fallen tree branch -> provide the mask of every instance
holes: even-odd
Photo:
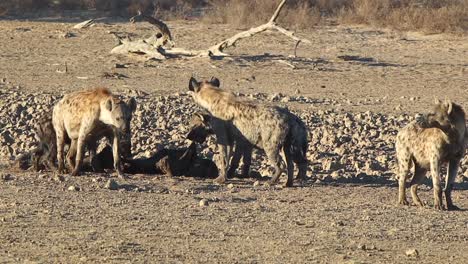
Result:
[[[141,20],[146,21],[153,25],[154,25],[160,30],[162,39],[163,39],[163,45],[170,46],[168,47],[173,47],[174,45],[173,39],[170,31],[167,25],[162,21],[150,16],[144,15],[139,11],[138,10],[138,14],[130,19],[130,22],[133,23],[143,21]]]
[[[156,59],[165,59],[169,57],[176,57],[180,56],[193,57],[225,57],[230,55],[224,52],[227,48],[234,46],[239,40],[251,37],[267,30],[275,30],[283,34],[296,41],[294,49],[294,56],[296,56],[298,47],[301,42],[311,44],[310,40],[297,37],[292,32],[276,24],[276,20],[287,0],[282,0],[275,11],[273,15],[267,23],[261,25],[239,33],[212,46],[205,50],[188,50],[181,48],[174,48],[174,44],[170,30],[165,23],[155,18],[141,14],[140,12],[129,20],[133,23],[139,21],[146,21],[154,25],[162,32],[154,37],[143,40],[138,40],[134,41],[128,40],[121,40],[120,45],[114,48],[111,52],[120,54],[131,53],[141,53]]]
[[[281,33],[291,38],[296,41],[295,49],[294,53],[296,57],[296,51],[298,46],[300,42],[309,43],[310,45],[311,41],[306,39],[302,39],[295,36],[294,33],[284,28],[277,25],[276,20],[281,10],[286,2],[286,0],[282,0],[282,1],[279,5],[275,11],[273,15],[267,23],[254,28],[252,28],[246,31],[241,32],[228,39],[224,40],[217,44],[210,47],[209,50],[214,56],[224,56],[228,55],[222,52],[227,48],[235,45],[236,42],[242,39],[250,37],[267,30],[276,30]]]

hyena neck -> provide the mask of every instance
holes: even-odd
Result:
[[[239,101],[233,94],[228,96],[224,96],[217,98],[210,98],[209,101],[204,101],[206,102],[199,104],[207,110],[215,117],[225,121],[230,121],[249,114],[253,110],[254,106],[245,102]]]

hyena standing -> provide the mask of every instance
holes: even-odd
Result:
[[[236,130],[231,123],[219,119],[206,114],[196,113],[190,122],[190,130],[186,138],[202,144],[208,135],[215,134],[217,138],[217,144],[228,144],[230,149],[234,149],[233,154],[227,174],[228,178],[233,176],[239,165],[240,160],[243,159],[243,166],[241,170],[241,177],[248,177],[250,169],[252,153],[254,146],[247,141],[242,137],[238,137],[232,132]],[[300,180],[304,180],[306,176],[307,166],[307,161],[306,154],[308,146],[307,135],[307,128],[300,118],[282,107],[278,110],[283,110],[288,116],[289,132],[286,138],[287,146],[290,146],[290,150],[292,154],[293,161],[298,165],[298,174],[296,179]]]
[[[427,170],[430,170],[433,182],[434,196],[434,208],[440,210],[443,208],[442,201],[442,192],[440,184],[440,167],[442,163],[448,162],[448,169],[445,188],[445,197],[448,210],[454,210],[459,208],[452,204],[451,193],[453,185],[459,166],[460,161],[465,152],[466,134],[466,127],[465,114],[462,108],[457,104],[447,101],[443,103],[437,100],[434,112],[429,114],[424,125],[417,121],[413,121],[398,132],[396,140],[396,152],[399,169],[399,203],[403,205],[407,205],[405,190],[406,181],[411,164],[414,164],[414,175],[410,183],[413,202],[419,206],[424,206],[417,194],[417,190],[418,186],[422,181]]]
[[[64,171],[64,163],[63,150],[66,138],[72,139],[69,154],[74,154],[76,147],[76,163],[71,175],[78,175],[82,164],[85,144],[90,139],[97,139],[111,129],[112,130],[114,166],[119,177],[123,177],[120,166],[120,139],[122,134],[130,133],[130,129],[128,120],[132,119],[128,117],[135,109],[136,105],[134,104],[130,107],[130,111],[127,111],[126,104],[115,96],[111,94],[109,90],[102,88],[92,89],[94,90],[81,91],[72,93],[65,96],[54,106],[52,119],[57,141],[57,153],[58,167],[59,171]]]
[[[55,159],[57,154],[56,141],[56,135],[53,127],[52,120],[52,116],[49,112],[39,117],[35,126],[35,137],[38,143],[36,148],[32,152],[32,164],[36,171],[40,170],[42,166],[46,169],[50,169],[55,168]]]
[[[270,107],[247,101],[241,101],[231,93],[219,89],[219,80],[213,77],[211,81],[205,81],[199,82],[192,77],[189,83],[189,89],[195,102],[208,111],[214,117],[222,120],[231,122],[236,136],[243,137],[251,144],[264,150],[270,162],[274,167],[274,174],[269,184],[275,184],[284,169],[280,154],[281,149],[283,149],[284,159],[286,163],[288,178],[285,186],[292,186],[293,182],[293,164],[292,155],[286,138],[290,129],[288,122],[288,116],[282,111],[275,107]],[[227,169],[229,167],[230,155],[226,146],[221,149],[225,166],[220,169],[220,176],[215,180],[221,184],[226,181]]]

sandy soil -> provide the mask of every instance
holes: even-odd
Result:
[[[459,184],[453,194],[455,203],[465,210],[453,212],[438,212],[431,209],[432,189],[422,186],[421,197],[429,203],[427,208],[395,206],[397,191],[395,183],[390,181],[357,184],[308,182],[302,187],[289,188],[254,186],[254,180],[232,180],[232,186],[217,186],[207,180],[181,178],[169,179],[158,176],[138,176],[126,181],[118,180],[122,188],[113,191],[103,188],[109,175],[89,174],[82,177],[59,177],[51,173],[24,173],[1,167],[0,192],[0,263],[94,262],[101,263],[191,262],[344,263],[465,263],[468,256],[468,193],[466,184]],[[242,42],[230,52],[236,56],[231,59],[209,61],[205,59],[179,59],[143,62],[133,58],[117,57],[108,53],[117,43],[110,32],[131,33],[137,36],[149,36],[153,31],[149,24],[116,23],[104,20],[90,29],[72,30],[73,23],[58,21],[23,21],[1,20],[0,25],[0,79],[23,92],[39,92],[56,94],[99,85],[109,86],[116,91],[135,89],[147,92],[152,96],[173,94],[186,91],[189,77],[194,73],[201,77],[218,76],[226,89],[242,93],[297,94],[319,99],[325,103],[305,105],[290,103],[290,107],[306,111],[321,109],[340,109],[351,112],[413,113],[427,111],[434,97],[449,98],[467,107],[468,97],[468,38],[462,36],[403,33],[359,27],[320,27],[297,33],[313,41],[311,45],[301,44],[296,60],[288,57],[293,51],[294,43],[282,35],[267,33]],[[173,32],[177,46],[189,48],[204,48],[240,30],[224,25],[208,25],[195,22],[178,21],[168,23]],[[104,73],[121,73],[129,78],[106,78]],[[346,61],[339,57],[357,56],[357,60]],[[128,68],[115,68],[115,63],[126,64]],[[206,199],[208,206],[199,206],[200,199]],[[65,33],[72,33],[75,37],[65,38]],[[61,73],[67,63],[68,73]],[[71,185],[80,190],[69,191]],[[282,62],[294,64],[294,69]]]

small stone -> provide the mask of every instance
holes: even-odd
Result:
[[[10,175],[12,174],[1,174],[1,176],[0,176],[3,181],[8,181],[13,179],[14,178]]]
[[[199,203],[200,208],[201,207],[204,207],[209,205],[209,203],[207,199],[201,199]]]
[[[119,185],[114,179],[109,179],[106,183],[104,187],[105,189],[114,190],[118,190],[120,186]]]
[[[62,175],[55,175],[53,179],[54,181],[61,182],[65,181],[65,177]]]
[[[228,184],[227,187],[229,189],[233,189],[234,188],[234,184],[230,183],[232,184]]]
[[[80,191],[80,188],[77,186],[72,186],[74,185],[68,187],[68,191]]]
[[[260,180],[259,182],[258,180],[254,182],[253,185],[255,187],[259,186],[260,184]]]
[[[407,255],[405,256],[412,257],[416,257],[420,254],[419,253],[416,249],[407,249],[405,253]]]

